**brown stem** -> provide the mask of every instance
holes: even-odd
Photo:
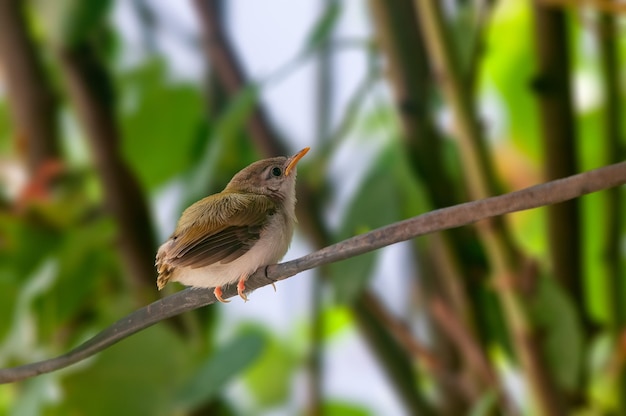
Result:
[[[154,266],[155,240],[148,210],[143,192],[120,153],[119,145],[121,137],[114,113],[114,92],[107,71],[95,55],[94,50],[87,45],[81,45],[69,50],[63,50],[60,55],[63,71],[69,87],[70,95],[77,109],[79,117],[89,141],[96,168],[101,178],[104,190],[106,207],[118,225],[119,244],[118,248],[128,276],[132,278],[138,288],[154,288],[156,276]],[[140,291],[140,296],[154,297],[154,291]]]
[[[552,180],[574,174],[578,171],[576,156],[576,135],[571,93],[571,85],[566,21],[566,17],[563,10],[545,5],[537,0],[534,3],[535,25],[535,38],[538,66],[538,73],[533,86],[538,99],[543,140],[545,180]],[[574,300],[580,307],[586,326],[590,329],[589,315],[585,311],[585,296],[582,269],[580,216],[578,201],[574,200],[548,207],[548,243],[553,274],[563,287],[572,294]]]
[[[28,25],[25,19],[24,12],[25,1],[15,0],[0,0],[0,54],[8,101],[10,105],[13,127],[19,144],[24,143],[28,169],[32,175],[43,162],[59,156],[57,120],[57,99],[48,81],[34,41],[27,31]]]
[[[235,54],[233,47],[220,18],[219,1],[213,0],[193,0],[197,13],[201,20],[205,47],[211,66],[216,73],[225,89],[231,96],[235,95],[248,85],[248,81],[241,64]],[[283,141],[272,127],[265,112],[261,106],[257,105],[251,115],[248,124],[251,138],[259,150],[268,157],[289,154]]]

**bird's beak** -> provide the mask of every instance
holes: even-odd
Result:
[[[297,163],[310,149],[310,147],[306,147],[288,159],[288,163],[286,168],[285,169],[285,175],[288,176],[292,170],[293,169],[294,169]]]

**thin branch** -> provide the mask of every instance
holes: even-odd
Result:
[[[436,210],[353,237],[294,260],[260,268],[247,280],[247,287],[252,290],[286,279],[303,271],[363,254],[396,243],[434,232],[470,224],[496,216],[562,202],[590,193],[626,184],[626,161],[566,178],[538,185],[507,194]],[[75,349],[59,357],[22,366],[0,370],[0,383],[8,383],[67,367],[99,352],[133,334],[166,319],[216,302],[211,289],[188,288],[153,303],[134,312],[123,318]],[[238,294],[235,285],[224,288],[224,297],[229,298]]]
[[[202,24],[205,48],[211,64],[211,68],[217,73],[217,77],[230,95],[235,95],[243,88],[249,84],[243,68],[236,56],[231,41],[222,24],[218,2],[211,0],[193,0],[194,5]],[[248,124],[251,138],[259,149],[268,157],[287,154],[286,146],[273,128],[263,107],[257,105],[251,114]]]
[[[533,9],[535,17],[534,33],[537,55],[538,73],[533,83],[538,104],[541,123],[544,158],[544,179],[548,181],[574,174],[578,171],[575,119],[572,101],[570,61],[568,47],[567,18],[564,10],[544,5],[540,0],[535,0]],[[572,296],[575,303],[580,306],[581,314],[587,330],[591,328],[590,316],[585,309],[585,292],[582,271],[580,212],[577,200],[548,207],[547,212],[548,244],[552,269],[555,278]]]
[[[57,99],[46,76],[42,61],[36,50],[37,46],[27,30],[28,26],[24,13],[26,2],[14,0],[0,0],[0,59],[7,95],[10,107],[14,131],[19,145],[23,144],[28,167],[32,175],[43,162],[49,159],[56,159],[59,155],[59,146],[57,122]]]
[[[155,294],[147,292],[145,288],[154,287],[155,271],[153,264],[156,242],[145,197],[137,181],[121,154],[120,146],[121,135],[114,111],[115,96],[113,86],[107,70],[97,57],[94,48],[87,44],[82,44],[70,49],[63,49],[59,54],[62,69],[68,84],[69,92],[90,145],[96,168],[102,181],[107,209],[115,219],[119,230],[119,251],[127,273],[132,277],[140,296],[149,295],[150,300],[156,298]]]

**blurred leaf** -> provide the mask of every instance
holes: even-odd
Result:
[[[4,265],[0,269],[0,316],[5,317],[5,319],[0,319],[0,340],[4,339],[8,332],[11,326],[11,319],[6,319],[13,315],[14,308],[16,304],[18,294],[21,287],[18,283],[12,270]]]
[[[116,255],[113,244],[115,240],[115,225],[108,217],[92,223],[88,223],[68,231],[58,245],[59,277],[45,298],[41,299],[42,318],[46,324],[42,328],[53,332],[69,320],[84,307],[89,304],[93,297],[99,295],[95,291],[98,287],[98,278],[109,271]],[[53,335],[42,332],[42,338]]]
[[[12,404],[9,411],[3,414],[10,416],[37,416],[50,413],[45,412],[47,406],[54,401],[53,395],[54,389],[54,383],[55,375],[44,375],[27,380],[21,383],[20,393]]]
[[[217,396],[224,387],[238,374],[250,366],[262,354],[266,347],[264,337],[258,333],[247,332],[238,336],[229,343],[223,346],[210,357],[184,385],[177,395],[177,407],[184,409],[192,409],[210,401]]]
[[[323,328],[323,335],[324,339],[329,339],[347,329],[349,329],[354,322],[350,309],[342,306],[337,306],[335,307],[329,307],[322,311],[323,316],[321,318],[324,323]]]
[[[564,389],[571,391],[577,388],[580,382],[580,378],[583,355],[583,334],[575,306],[562,289],[552,278],[541,277],[538,282],[536,290],[530,305],[530,310],[533,321],[542,335],[543,344],[546,361],[557,383]]]
[[[0,151],[3,153],[7,152],[11,149],[12,145],[11,134],[11,125],[9,115],[9,111],[8,106],[6,102],[0,99]],[[0,189],[0,194],[2,192]]]
[[[531,82],[536,70],[535,61],[530,3],[521,1],[512,1],[508,2],[499,2],[494,9],[486,39],[486,48],[489,52],[481,63],[483,92],[488,96],[495,89],[499,106],[507,112],[502,115],[508,125],[506,130],[507,138],[513,139],[516,146],[533,156],[536,161],[541,156],[541,146],[538,119],[539,114],[531,88]]]
[[[366,409],[361,406],[350,403],[343,402],[337,401],[324,402],[323,407],[322,414],[326,416],[367,416],[372,415],[372,412]]]
[[[63,47],[71,47],[85,41],[94,30],[100,28],[106,19],[113,3],[111,0],[90,1],[74,0],[59,0],[52,2],[42,0],[37,2],[43,22],[47,27],[49,37],[52,42]]]
[[[342,8],[340,2],[332,2],[325,8],[324,12],[313,27],[306,40],[305,45],[305,53],[313,51],[319,48],[323,43],[327,42],[341,15]]]
[[[488,390],[486,393],[482,394],[480,398],[473,404],[470,411],[469,416],[487,416],[497,414],[498,396],[497,392],[493,390]]]
[[[388,145],[381,153],[364,180],[345,213],[337,239],[342,240],[358,234],[363,233],[393,222],[399,218],[400,208],[400,189],[396,181],[394,165],[397,163],[396,154]],[[331,281],[334,287],[337,298],[340,302],[351,302],[366,286],[370,280],[377,253],[369,253],[357,257],[334,263],[329,266]]]
[[[147,188],[151,189],[178,174],[188,169],[197,156],[194,146],[202,116],[202,99],[195,86],[181,84],[173,85],[167,79],[164,64],[158,60],[153,60],[122,78],[120,90],[127,94],[124,98],[126,102],[127,111],[123,112],[122,123],[124,137],[123,144],[123,152],[126,158],[130,162],[141,181]]]
[[[251,141],[245,133],[245,126],[259,98],[259,91],[256,86],[252,85],[243,89],[230,100],[223,111],[214,122],[210,133],[210,137],[199,152],[194,167],[189,173],[186,186],[185,207],[210,193],[219,192],[237,172],[257,159],[258,155]]]
[[[606,414],[618,414],[619,397],[617,392],[618,374],[619,367],[615,366],[616,339],[606,332],[597,336],[591,343],[589,349],[589,367],[590,385],[589,394],[592,404],[604,410]]]
[[[116,345],[107,349],[93,359],[88,368],[80,370],[65,377],[62,383],[64,387],[64,399],[58,409],[60,415],[82,414],[95,416],[126,415],[170,415],[173,405],[174,393],[179,386],[183,377],[189,373],[190,365],[189,361],[190,353],[185,343],[163,325],[157,325],[131,337]]]
[[[256,404],[262,408],[268,408],[279,404],[286,401],[291,390],[291,383],[298,361],[290,347],[279,339],[266,332],[261,333],[259,329],[253,329],[256,333],[265,338],[266,346],[262,354],[259,358],[249,369],[244,376],[244,380],[250,392],[255,399]]]

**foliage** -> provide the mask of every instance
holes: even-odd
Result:
[[[453,188],[443,190],[458,204],[468,199],[468,180],[476,176],[466,164],[468,147],[461,145],[460,128],[451,98],[440,90],[444,83],[414,2],[373,0],[360,6],[367,29],[364,39],[345,34],[355,11],[349,2],[331,1],[303,30],[297,54],[271,65],[278,70],[259,81],[250,76],[236,92],[228,91],[215,62],[209,62],[209,83],[177,76],[174,63],[180,56],[154,46],[162,35],[210,61],[193,30],[177,28],[176,16],[159,16],[160,2],[136,1],[124,12],[120,2],[63,0],[6,6],[24,8],[23,30],[43,64],[42,83],[54,85],[61,142],[61,173],[28,172],[24,162],[30,152],[12,107],[17,106],[6,84],[0,88],[0,317],[0,368],[60,355],[157,295],[152,282],[135,282],[120,250],[122,234],[114,209],[128,209],[131,198],[111,202],[103,172],[115,176],[128,169],[149,205],[150,226],[166,235],[184,206],[220,188],[243,166],[261,157],[263,139],[249,122],[261,110],[273,128],[289,137],[275,146],[293,148],[305,141],[314,149],[303,162],[298,180],[309,204],[299,211],[302,227],[296,245],[323,246],[441,206],[432,197],[449,178],[457,178]],[[324,388],[330,378],[345,379],[326,366],[324,356],[345,347],[343,335],[355,332],[368,347],[368,374],[386,374],[375,386],[390,390],[406,413],[532,414],[532,408],[553,415],[536,386],[549,386],[565,414],[626,413],[626,374],[623,349],[626,308],[623,188],[581,199],[579,220],[565,225],[578,231],[581,256],[566,259],[580,265],[583,297],[557,277],[552,251],[565,241],[550,233],[549,207],[509,216],[502,223],[490,224],[503,239],[494,244],[508,254],[510,276],[499,275],[500,260],[482,224],[398,249],[351,258],[317,271],[316,296],[279,289],[275,296],[307,300],[313,312],[300,316],[280,302],[242,318],[236,304],[212,307],[157,325],[71,368],[0,388],[0,414],[30,415],[101,414],[269,414],[277,411],[337,415],[377,415],[378,390],[365,397],[342,396]],[[479,125],[478,134],[503,189],[514,190],[543,181],[542,170],[559,161],[548,159],[540,103],[543,84],[537,44],[551,39],[534,40],[538,11],[547,1],[502,0],[498,2],[450,2],[441,12],[452,55],[460,57],[461,89],[471,98],[467,116]],[[564,19],[572,63],[565,69],[572,80],[575,139],[562,151],[574,156],[580,171],[624,160],[624,118],[609,119],[624,97],[624,88],[603,64],[621,75],[626,51],[623,27],[602,26],[608,37],[596,36],[594,27],[620,18],[590,5],[583,14],[555,6]],[[86,136],[84,105],[106,105],[78,96],[66,61],[69,52],[94,49],[115,86],[111,132],[119,132],[119,146],[104,147],[115,153],[110,166],[101,166],[100,149]],[[320,70],[312,90],[319,92],[317,112],[333,109],[330,123],[316,130],[335,132],[326,138],[297,137],[293,124],[280,113],[295,106],[304,113],[309,94],[303,86],[278,108],[270,98],[312,63],[332,62],[329,71]],[[118,12],[133,16],[145,55],[127,59],[136,49]],[[27,49],[0,49],[0,83],[8,83],[8,61],[27,54]],[[353,56],[386,69],[364,75],[346,62]],[[541,363],[536,375],[530,374],[523,354],[530,344]],[[270,316],[289,316],[289,331],[278,329]],[[417,79],[410,60],[416,57],[428,79]],[[371,382],[355,372],[348,377],[354,384]],[[75,158],[80,146],[90,149],[89,158]],[[256,17],[259,25],[274,25],[269,15]],[[302,401],[302,390],[313,391],[316,382],[323,387]],[[24,94],[33,86],[17,84],[10,86]],[[610,123],[617,123],[617,139],[608,134]],[[435,303],[444,302],[447,309],[437,312]],[[0,37],[7,38],[7,27],[0,25]],[[250,302],[270,294],[256,292]],[[613,52],[603,42],[615,41]],[[237,27],[226,30],[235,39]]]

